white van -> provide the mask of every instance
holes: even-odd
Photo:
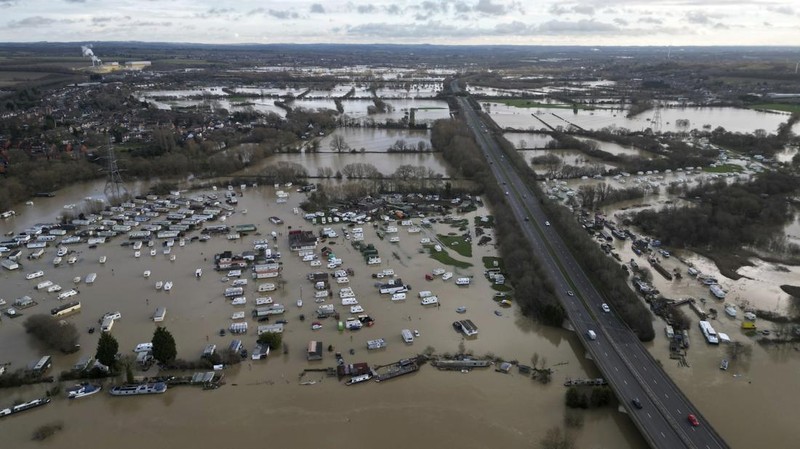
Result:
[[[587,333],[588,338],[591,340],[596,340],[597,336],[594,330],[588,330]]]

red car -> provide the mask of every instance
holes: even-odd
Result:
[[[689,423],[694,427],[696,427],[700,424],[698,420],[694,414],[689,414],[687,418],[688,418]]]

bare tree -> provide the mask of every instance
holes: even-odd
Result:
[[[332,151],[340,152],[345,151],[349,151],[350,147],[343,136],[337,134],[333,136],[329,145]]]

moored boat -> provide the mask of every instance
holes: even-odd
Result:
[[[157,290],[163,289],[162,288],[164,284],[163,281],[157,281],[155,284],[156,291]]]
[[[116,396],[142,395],[151,394],[160,394],[166,392],[167,388],[167,384],[162,382],[158,382],[156,383],[151,383],[115,386],[110,390],[110,394]]]
[[[163,288],[165,291],[169,291],[172,289],[173,285],[172,281],[168,281],[164,283]]]
[[[105,256],[101,256],[99,259],[99,263],[101,264],[105,264],[107,260],[107,257]]]
[[[149,270],[145,270],[143,273],[144,278],[149,278],[151,274],[151,271]]]
[[[102,387],[99,385],[95,385],[87,383],[83,383],[85,384],[80,384],[68,390],[67,391],[68,398],[71,399],[81,398],[95,394],[102,390]]]

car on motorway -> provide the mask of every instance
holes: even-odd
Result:
[[[505,195],[508,196],[509,194],[508,190],[507,192],[506,190]]]
[[[643,407],[639,399],[637,398],[633,398],[631,401],[632,405],[637,409],[642,409]]]
[[[545,225],[548,226],[550,226],[550,222],[549,221],[545,221]]]
[[[529,217],[527,216],[525,217],[524,218],[525,221],[529,221]]]
[[[567,293],[570,296],[574,296],[574,293],[570,290],[568,290]]]
[[[604,302],[601,306],[602,310],[607,313],[611,312],[609,306],[605,303]]]
[[[693,414],[689,414],[687,418],[690,424],[694,427],[695,427],[699,426],[699,422],[695,415]]]

